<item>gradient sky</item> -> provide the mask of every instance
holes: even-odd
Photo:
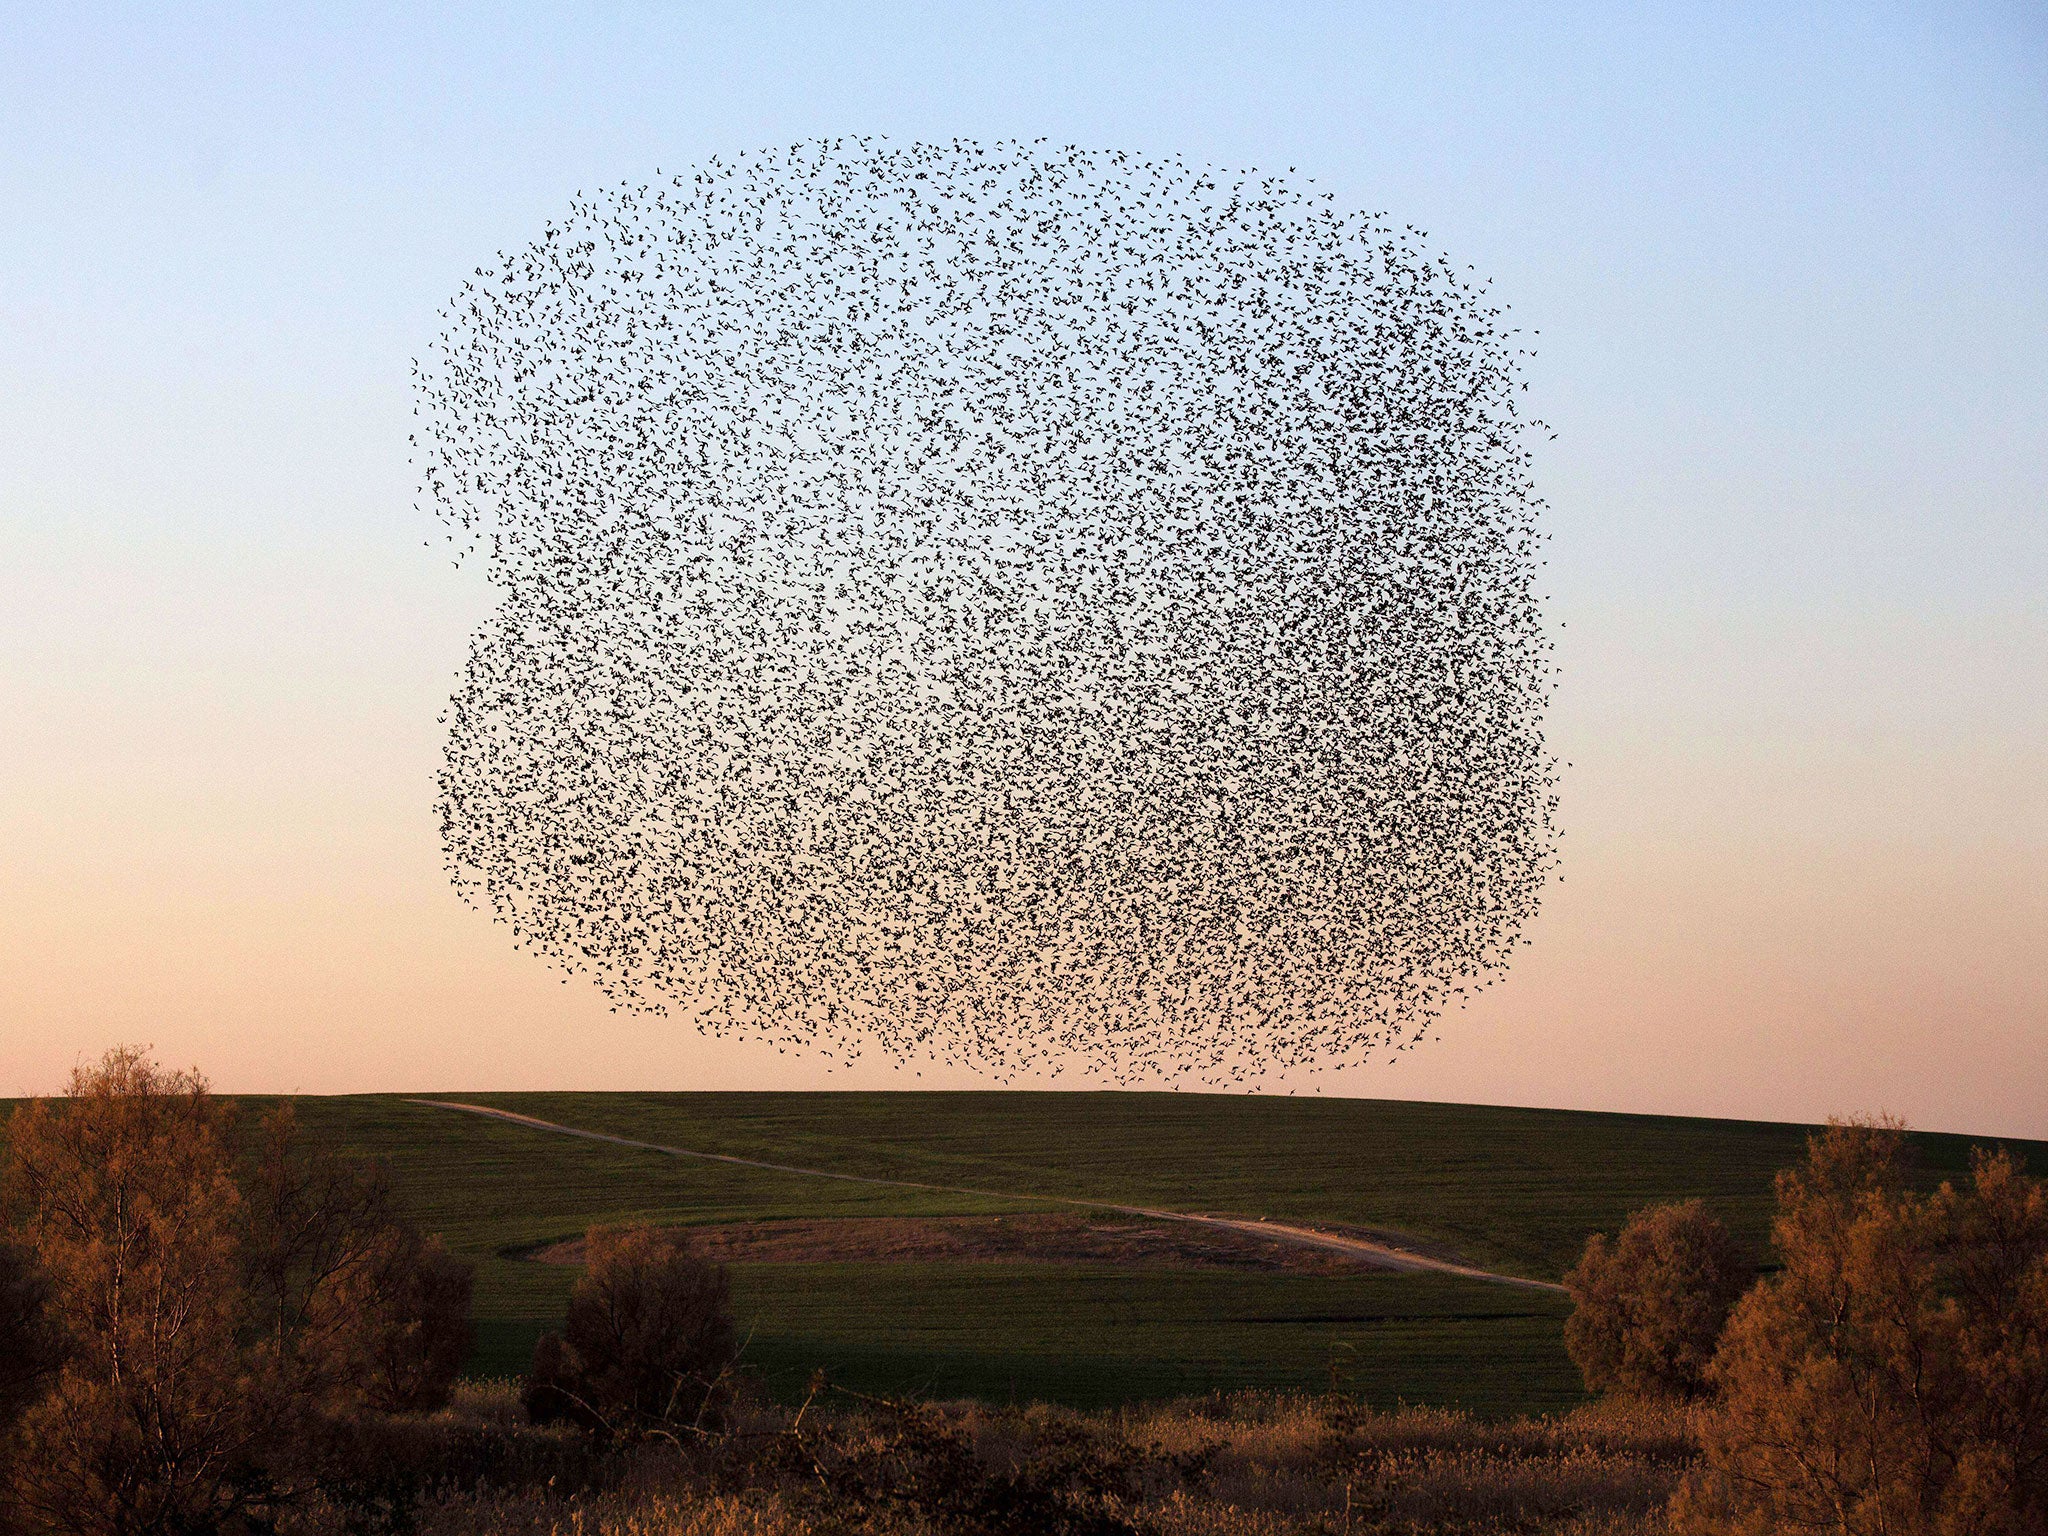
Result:
[[[1544,580],[1562,668],[1551,731],[1563,758],[1563,871],[1515,971],[1418,1054],[1348,1074],[1323,1092],[1784,1118],[1886,1108],[1932,1128],[2048,1137],[2048,15],[2038,7],[1313,6],[351,7],[347,10],[0,6],[0,1094],[53,1089],[76,1059],[136,1039],[236,1090],[821,1086],[849,1081],[765,1048],[612,1013],[582,981],[566,987],[448,889],[432,809],[437,723],[489,594],[430,547],[406,462],[410,363],[467,271],[527,238],[578,189],[812,135],[1034,137],[1302,173],[1485,273],[1539,343],[1528,398],[1558,432],[1536,463],[1552,538]]]

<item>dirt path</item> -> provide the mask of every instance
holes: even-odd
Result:
[[[1280,1243],[1344,1254],[1372,1267],[1405,1272],[1438,1272],[1528,1289],[1561,1292],[1560,1285],[1490,1271],[1430,1255],[1383,1240],[1270,1220],[1181,1212],[1077,1198],[1029,1194],[845,1173],[663,1145],[573,1127],[502,1109],[456,1101],[409,1099],[409,1103],[484,1116],[538,1130],[679,1157],[870,1186],[899,1188],[1041,1204],[1053,1204],[1230,1231]]]

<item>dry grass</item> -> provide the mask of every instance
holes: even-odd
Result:
[[[1665,1531],[1663,1504],[1694,1455],[1694,1425],[1686,1409],[1601,1404],[1558,1417],[1489,1424],[1441,1410],[1364,1411],[1343,1398],[1246,1396],[1089,1414],[1041,1405],[1006,1410],[976,1404],[902,1405],[824,1392],[802,1414],[759,1404],[743,1411],[730,1435],[679,1445],[656,1442],[598,1455],[567,1432],[525,1426],[509,1385],[468,1385],[446,1412],[404,1423],[411,1445],[383,1450],[385,1462],[409,1461],[415,1472],[407,1487],[300,1508],[284,1528],[288,1536],[407,1530],[426,1536],[962,1536],[1001,1532],[1168,1536],[1427,1536],[1494,1536],[1539,1532],[1570,1536],[1647,1536]]]

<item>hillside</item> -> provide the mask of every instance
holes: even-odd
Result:
[[[1761,1251],[1774,1171],[1799,1157],[1806,1128],[1774,1124],[1380,1101],[1115,1093],[457,1095],[556,1122],[659,1143],[853,1173],[1163,1207],[1396,1229],[1506,1273],[1556,1279],[1591,1230],[1614,1227],[1636,1205],[1699,1194]],[[1319,1387],[1334,1378],[1375,1399],[1454,1403],[1490,1413],[1555,1408],[1579,1396],[1560,1338],[1565,1302],[1553,1296],[1442,1276],[1233,1272],[1005,1261],[751,1262],[735,1265],[735,1292],[752,1360],[788,1391],[819,1364],[847,1382],[891,1389],[1101,1403],[1244,1386]],[[323,1137],[390,1159],[408,1208],[479,1266],[477,1371],[516,1371],[537,1332],[558,1316],[574,1271],[521,1256],[600,1222],[730,1223],[774,1219],[1017,1213],[1018,1203],[831,1181],[662,1156],[420,1106],[391,1095],[302,1099],[304,1121]],[[1930,1178],[1967,1165],[1967,1138],[1917,1137]],[[2028,1145],[2030,1163],[2048,1167],[2048,1147]]]

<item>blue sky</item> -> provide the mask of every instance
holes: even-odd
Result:
[[[528,967],[440,881],[430,806],[438,711],[485,596],[427,548],[405,460],[409,363],[467,270],[527,238],[578,189],[820,133],[1045,138],[1309,175],[1346,205],[1385,212],[1486,277],[1535,341],[1529,400],[1558,433],[1536,464],[1552,537],[1545,577],[1563,670],[1553,723],[1565,757],[1565,873],[1526,961],[1406,1079],[1347,1080],[1343,1090],[1789,1116],[1885,1104],[1930,1123],[2048,1133],[2033,1083],[2048,1077],[2048,994],[2034,973],[2048,926],[2037,868],[2048,847],[2048,90],[2048,17],[2034,7],[1303,7],[952,7],[14,8],[0,22],[0,478],[0,680],[19,727],[0,748],[0,921],[26,939],[0,973],[0,1091],[37,1087],[113,1038],[151,1038],[235,1086],[566,1086],[585,1060],[547,1042],[603,1029],[617,1084],[771,1081],[746,1049],[652,1043]]]

